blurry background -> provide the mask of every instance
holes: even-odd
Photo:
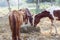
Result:
[[[0,0],[0,16],[2,16],[2,14],[7,14],[8,12],[8,5],[9,7],[8,2],[9,1],[10,6],[11,10],[17,9],[16,10],[18,9],[18,5],[20,10],[20,8],[25,8],[23,7],[28,8],[29,8],[32,14],[34,14],[38,13],[47,8],[53,5],[58,6],[60,6],[60,0],[4,0]],[[3,13],[3,11],[4,11],[4,12]]]

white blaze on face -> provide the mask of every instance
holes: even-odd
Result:
[[[45,10],[49,11],[53,18],[54,18],[54,14],[53,13],[54,10],[60,10],[60,7],[56,6],[53,6],[48,8]]]

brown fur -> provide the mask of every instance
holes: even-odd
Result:
[[[52,15],[50,15],[50,12],[46,11],[44,11],[36,15],[35,16],[34,23],[34,27],[36,27],[36,26],[40,21],[40,19],[44,17],[49,17],[52,21],[53,19]]]
[[[51,21],[51,25],[55,27],[55,31],[57,35],[57,30],[56,25],[53,24],[53,21],[56,20],[60,20],[60,10],[54,10],[53,13],[54,17],[57,17],[55,20],[52,15],[51,16],[50,12],[45,10],[46,11],[44,11],[40,13],[35,16],[34,25],[35,28],[36,26],[40,21],[40,19],[44,17],[48,17]],[[51,34],[52,31],[52,26],[50,32]]]
[[[54,10],[54,12],[53,12],[55,17],[58,17],[57,21],[58,20],[60,20],[60,10]]]
[[[20,33],[20,28],[23,22],[23,19],[24,13],[23,13],[15,10],[11,12],[9,16],[9,21],[12,34],[12,40],[18,40],[16,39],[21,40],[20,38],[19,31]]]

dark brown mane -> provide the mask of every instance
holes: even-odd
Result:
[[[35,17],[38,17],[39,19],[45,17],[47,17],[48,16],[50,12],[49,12],[45,10],[45,11],[42,12],[37,14]]]

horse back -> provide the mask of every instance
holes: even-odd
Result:
[[[12,25],[13,21],[15,20],[16,25],[18,25],[22,24],[23,20],[23,18],[21,14],[19,14],[19,12],[15,10],[11,12],[9,16],[10,25]],[[13,18],[14,16],[14,20]]]

